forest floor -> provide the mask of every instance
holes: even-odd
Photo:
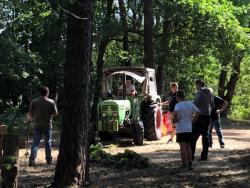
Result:
[[[134,146],[130,140],[126,139],[116,139],[112,144],[108,143],[104,143],[104,150],[113,155],[128,149],[132,150],[149,159],[150,165],[147,169],[118,170],[113,168],[107,168],[99,164],[93,163],[90,164],[90,177],[91,183],[88,187],[170,187],[177,188],[181,187],[185,188],[192,187],[221,187],[234,188],[238,187],[242,188],[246,187],[250,187],[250,125],[228,125],[223,127],[225,139],[225,148],[221,149],[218,142],[217,136],[213,132],[213,148],[210,149],[208,162],[201,162],[195,159],[194,164],[194,171],[180,169],[180,157],[179,146],[177,143],[169,144],[165,144],[169,137],[168,135],[157,141],[147,142],[142,146]],[[44,148],[41,148],[38,153],[37,165],[34,167],[28,167],[28,159],[24,157],[25,150],[20,150],[19,157],[20,155],[20,169],[18,183],[20,188],[48,187],[53,180],[55,166],[58,153],[57,149],[53,149],[53,164],[48,167],[45,163]],[[201,149],[201,138],[197,143],[197,150],[196,154],[198,159]]]

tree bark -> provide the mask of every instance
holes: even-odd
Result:
[[[123,47],[124,51],[127,51],[128,53],[129,48],[128,33],[128,25],[127,20],[126,16],[127,18],[127,13],[124,2],[123,0],[118,0],[119,4],[120,13],[122,25],[123,31]],[[126,67],[127,66],[129,66],[132,64],[128,62],[125,62]]]
[[[87,127],[89,124],[89,99],[88,95],[89,81],[89,66],[91,58],[92,38],[93,7],[93,1],[89,0],[75,0],[69,6],[69,11],[80,18],[76,17],[68,13],[66,37],[67,35],[66,50],[66,60],[64,66],[64,109],[62,113],[62,123],[61,140],[59,148],[59,153],[56,167],[53,187],[80,186],[85,183],[86,171],[86,167],[87,137]]]
[[[107,46],[110,41],[108,38],[110,37],[108,36],[102,36],[102,39],[99,45],[98,50],[98,56],[96,64],[97,66],[96,74],[95,89],[93,100],[93,105],[91,111],[91,121],[94,122],[96,121],[97,106],[100,99],[101,81],[102,83],[103,77],[104,59],[104,57],[106,49]],[[106,23],[110,22],[113,11],[112,10],[113,4],[113,0],[107,0],[107,11],[105,20]],[[109,28],[105,27],[108,25],[104,24],[103,28],[103,32],[107,32]]]
[[[228,63],[224,61],[222,64],[222,67],[219,78],[218,91],[218,95],[222,98],[224,98],[225,93],[226,89],[227,74],[227,70],[224,68],[227,64]]]
[[[227,92],[224,98],[228,103],[227,107],[226,108],[222,113],[221,116],[223,117],[227,117],[232,103],[233,96],[235,92],[236,86],[239,79],[240,73],[240,65],[243,58],[243,56],[239,56],[241,57],[237,57],[237,59],[233,64],[233,70],[230,77],[229,82],[227,84]]]
[[[172,21],[167,20],[167,18],[164,18],[163,27],[163,34],[162,38],[160,42],[160,50],[159,48],[160,55],[158,63],[157,73],[156,78],[157,86],[157,90],[158,94],[163,95],[164,93],[165,83],[166,75],[165,64],[166,66],[168,62],[169,46],[171,35],[171,33],[173,29],[173,25]]]
[[[144,66],[147,67],[151,68],[155,68],[154,52],[153,35],[153,26],[154,22],[153,17],[153,1],[151,0],[145,0],[143,1],[144,3]]]

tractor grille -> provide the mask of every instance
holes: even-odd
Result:
[[[113,111],[117,111],[118,110],[116,105],[110,105],[111,110]]]
[[[107,105],[102,105],[101,108],[102,108],[102,112],[104,112],[108,111],[108,107],[110,106]]]
[[[102,112],[107,112],[110,106],[111,111],[118,111],[118,109],[117,105],[109,105],[111,106],[107,105],[103,105],[101,106]]]

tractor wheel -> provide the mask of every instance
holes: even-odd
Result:
[[[105,131],[99,131],[99,136],[101,141],[113,140],[115,138],[115,134],[113,133],[112,133]]]
[[[146,139],[150,141],[154,140],[158,140],[162,137],[161,126],[159,123],[162,122],[157,120],[159,117],[159,112],[155,106],[156,104],[155,104],[151,101],[142,101],[141,106],[141,120],[143,121],[144,129],[144,134]]]
[[[137,121],[139,122],[134,123],[133,130],[133,140],[135,145],[143,145],[144,133],[144,129],[142,121]]]

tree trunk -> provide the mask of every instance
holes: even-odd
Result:
[[[166,74],[165,65],[167,65],[168,61],[169,47],[170,43],[171,33],[173,29],[173,25],[172,21],[168,21],[167,18],[164,18],[163,27],[163,36],[160,42],[160,48],[159,50],[160,54],[158,64],[156,79],[157,85],[157,90],[158,94],[163,95],[165,86]]]
[[[124,1],[122,0],[117,1],[119,2],[119,6],[121,19],[123,31],[123,50],[128,52],[129,48],[128,33],[128,28],[127,17],[126,19],[127,15],[126,9],[124,3]],[[131,63],[128,58],[123,64],[123,65],[127,66],[131,66]]]
[[[153,35],[153,26],[154,22],[153,17],[153,1],[151,0],[145,0],[143,1],[144,3],[144,66],[147,67],[151,68],[155,68],[154,55]]]
[[[219,78],[218,91],[218,95],[222,98],[224,98],[225,93],[226,89],[227,74],[227,70],[223,68],[229,63],[226,62],[229,62],[224,60],[223,64],[222,62],[222,67]]]
[[[68,14],[67,25],[66,60],[64,66],[64,109],[62,115],[62,124],[61,139],[54,180],[54,187],[79,186],[83,185],[85,183],[86,171],[86,163],[87,141],[88,134],[87,127],[89,124],[89,99],[88,95],[89,81],[89,66],[91,58],[92,37],[93,5],[93,1],[89,0],[75,0],[69,7],[69,11],[80,18],[75,17],[71,14]]]
[[[104,59],[104,57],[106,49],[107,46],[110,41],[108,38],[110,37],[106,35],[107,36],[102,36],[102,39],[99,45],[98,50],[98,56],[96,64],[97,66],[96,74],[95,89],[93,100],[93,105],[91,111],[91,121],[94,122],[96,121],[97,114],[97,106],[100,99],[101,81],[102,83],[103,77]],[[112,13],[113,1],[114,0],[107,0],[107,8],[106,19],[106,23],[110,22]],[[103,28],[103,32],[107,32],[109,28],[107,28],[107,24],[104,24]]]
[[[95,84],[95,90],[93,100],[93,105],[91,111],[91,121],[94,122],[96,121],[97,113],[97,106],[100,99],[100,95],[101,85],[103,78],[104,59],[104,55],[105,55],[106,48],[109,42],[108,40],[104,40],[100,43],[99,47],[97,63],[96,79]]]
[[[227,117],[230,109],[233,97],[240,74],[240,65],[243,57],[238,57],[236,62],[233,63],[233,72],[232,72],[228,83],[227,84],[227,92],[224,98],[228,103],[227,107],[226,108],[222,113],[221,116],[223,117]]]

